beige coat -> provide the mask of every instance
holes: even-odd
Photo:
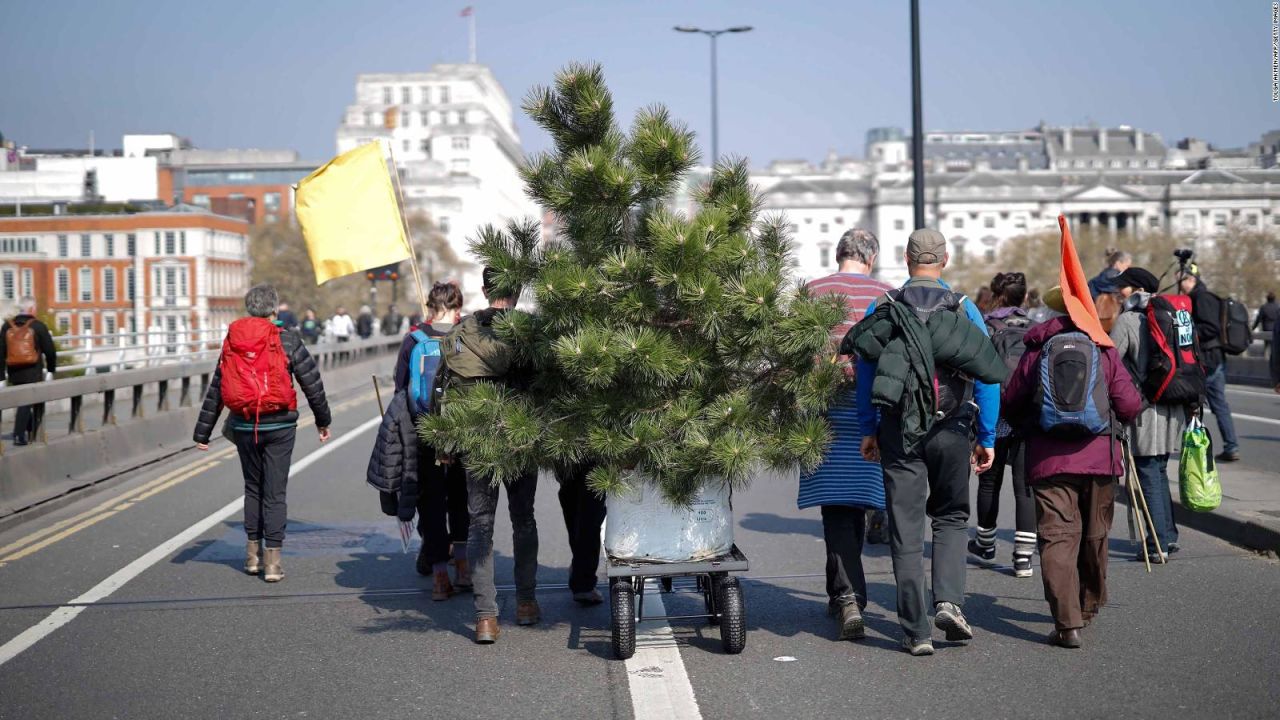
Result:
[[[1187,419],[1187,409],[1179,406],[1156,405],[1144,409],[1130,427],[1130,443],[1134,456],[1177,455],[1181,452],[1183,433]],[[1122,359],[1127,367],[1143,369],[1147,364],[1146,319],[1145,311],[1150,295],[1136,291],[1125,303],[1123,312],[1118,316],[1110,334]],[[1142,377],[1134,379],[1140,386]]]

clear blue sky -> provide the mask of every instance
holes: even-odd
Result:
[[[215,3],[147,0],[1,0],[0,7],[0,133],[33,147],[83,147],[92,128],[101,147],[118,147],[123,132],[177,132],[201,147],[295,148],[309,159],[326,159],[334,151],[334,131],[360,72],[411,71],[467,58],[466,21],[457,16],[468,0],[271,1]],[[658,0],[476,0],[480,61],[489,64],[517,104],[531,85],[549,81],[556,69],[572,59],[601,61],[625,120],[641,105],[662,101],[697,132],[705,148],[709,125],[707,40],[671,31],[672,25],[755,25],[755,32],[721,38],[721,152],[748,155],[756,167],[778,158],[821,159],[829,149],[860,156],[867,127],[910,124],[908,5],[907,1]],[[1270,1],[1158,2],[1131,0],[1063,2],[921,0],[926,129],[1016,129],[1047,123],[1130,124],[1161,133],[1167,142],[1194,135],[1222,146],[1241,146],[1280,125],[1270,88]],[[542,149],[548,139],[521,114],[516,118],[527,150]]]

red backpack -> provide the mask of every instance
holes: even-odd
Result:
[[[223,404],[233,413],[255,421],[255,430],[260,415],[297,410],[297,401],[288,365],[288,360],[281,341],[279,328],[266,318],[249,317],[234,321],[228,329],[220,361],[221,381],[220,387]]]

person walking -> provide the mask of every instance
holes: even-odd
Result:
[[[277,321],[280,327],[286,330],[297,330],[299,325],[297,316],[291,311],[288,303],[282,300],[277,311]]]
[[[1185,426],[1191,409],[1185,405],[1158,403],[1144,403],[1145,407],[1128,429],[1128,437],[1133,457],[1134,466],[1154,527],[1148,527],[1146,555],[1139,551],[1137,559],[1150,558],[1152,562],[1167,563],[1170,554],[1178,550],[1178,529],[1174,519],[1168,471],[1169,456],[1180,452]],[[1155,275],[1145,268],[1131,267],[1117,278],[1118,291],[1125,299],[1124,308],[1110,334],[1119,356],[1137,385],[1143,387],[1153,342],[1149,336],[1147,310],[1152,296],[1158,292],[1159,282]],[[1146,515],[1137,513],[1141,522],[1146,522]]]
[[[322,333],[323,329],[314,309],[308,308],[305,312],[300,327],[300,332],[307,344],[313,345],[317,344]]]
[[[336,341],[341,343],[348,342],[356,330],[355,324],[345,309],[345,307],[339,306],[335,314],[330,322],[330,331]]]
[[[540,623],[541,613],[536,598],[538,535],[534,507],[538,476],[534,470],[508,482],[495,485],[488,477],[466,468],[466,481],[470,520],[467,553],[471,566],[476,616],[476,644],[493,644],[499,637],[497,596],[493,563],[493,536],[500,486],[506,489],[513,535],[517,625],[525,626]],[[521,387],[529,382],[525,368],[511,365],[515,350],[497,336],[493,328],[495,320],[516,306],[520,288],[499,289],[497,270],[487,267],[482,272],[482,289],[489,306],[463,319],[451,331],[444,341],[444,406],[452,388],[483,380]],[[452,460],[467,466],[464,457]]]
[[[562,510],[571,551],[570,575],[568,584],[573,600],[581,606],[593,606],[603,603],[603,597],[597,588],[602,528],[606,513],[605,497],[588,487],[587,477],[592,468],[584,465],[556,467],[555,475],[559,485],[558,498]]]
[[[1226,355],[1221,342],[1223,310],[1222,299],[1208,290],[1202,281],[1199,267],[1194,263],[1187,263],[1179,279],[1180,291],[1190,297],[1196,333],[1200,341],[1201,361],[1206,373],[1205,382],[1206,399],[1215,418],[1222,440],[1222,450],[1215,458],[1220,462],[1234,462],[1240,460],[1238,440],[1230,407],[1226,395]]]
[[[0,388],[6,384],[13,386],[35,383],[52,379],[57,366],[57,349],[48,327],[36,317],[36,303],[33,297],[23,297],[18,303],[17,314],[0,325]],[[35,440],[43,420],[45,404],[38,404],[19,407],[16,412],[14,431],[14,445],[23,446]]]
[[[416,442],[417,471],[404,483],[397,510],[400,520],[408,521],[418,517],[417,530],[423,541],[414,566],[420,575],[433,577],[433,600],[442,601],[459,591],[472,589],[467,550],[470,524],[466,472],[460,463],[438,463],[435,450],[419,438]],[[452,284],[436,283],[428,294],[427,307],[431,315],[429,320],[405,334],[393,373],[396,393],[408,391],[412,375],[411,360],[414,347],[430,338],[444,339],[458,323],[463,302],[462,292]],[[452,554],[456,576],[450,581],[448,566]]]
[[[236,320],[229,326],[221,355],[205,395],[192,437],[199,451],[208,451],[210,438],[224,407],[232,414],[228,421],[244,475],[244,524],[247,540],[244,571],[252,576],[261,573],[266,582],[279,582],[284,576],[281,556],[287,521],[286,490],[299,415],[293,381],[297,381],[312,412],[321,443],[329,441],[331,417],[319,369],[298,334],[277,326],[276,315],[279,302],[276,290],[267,284],[252,287],[244,297],[248,317]]]
[[[1069,314],[1061,292],[1046,292],[1046,303],[1061,315],[1034,326],[1025,335],[1026,353],[1004,387],[1002,399],[1010,423],[1021,429],[1026,438],[1027,477],[1035,495],[1043,587],[1056,626],[1049,641],[1064,648],[1081,647],[1080,630],[1088,625],[1107,602],[1108,536],[1113,517],[1116,480],[1123,472],[1122,453],[1109,414],[1121,423],[1133,422],[1142,407],[1141,397],[1114,347],[1094,341],[1092,333],[1084,334]],[[1077,414],[1103,425],[1102,429],[1055,423],[1064,405],[1083,401],[1086,410]],[[1041,385],[1041,377],[1066,380],[1062,394]],[[1097,333],[1105,339],[1099,319],[1093,318]]]
[[[388,305],[388,312],[383,318],[380,326],[381,334],[385,336],[393,336],[400,333],[403,318],[394,304]]]
[[[858,423],[851,357],[838,355],[835,359],[845,370],[847,382],[827,412],[834,440],[824,460],[814,471],[800,474],[797,503],[800,510],[819,506],[822,520],[826,559],[825,565],[828,612],[839,621],[838,640],[855,640],[865,637],[863,613],[868,601],[866,581],[862,561],[862,551],[870,513],[880,513],[880,518],[870,517],[871,523],[884,527],[884,480],[879,464],[864,460],[860,455],[861,430]],[[876,298],[892,290],[892,286],[871,276],[879,251],[878,238],[867,229],[852,229],[841,235],[836,247],[837,272],[808,283],[807,290],[813,296],[835,295],[846,308],[846,319],[831,330],[833,351]]]
[[[1270,350],[1270,357],[1269,364],[1272,382],[1276,393],[1280,394],[1280,352],[1278,352],[1280,337],[1280,321],[1273,326]]]
[[[897,610],[904,633],[902,645],[912,656],[933,654],[928,619],[928,596],[923,567],[924,526],[926,514],[932,521],[933,551],[931,569],[935,624],[951,642],[973,639],[972,631],[962,612],[969,503],[970,455],[978,472],[985,472],[993,462],[1000,382],[1008,372],[987,339],[983,318],[971,301],[951,291],[940,278],[949,258],[945,238],[933,229],[918,229],[910,235],[904,256],[910,278],[903,287],[868,307],[868,315],[845,337],[841,351],[857,351],[856,401],[863,459],[882,464],[888,510],[892,561],[897,590]]]
[[[1261,329],[1261,333],[1264,340],[1264,356],[1271,345],[1271,336],[1273,331],[1280,322],[1280,305],[1276,300],[1276,295],[1274,291],[1266,293],[1266,301],[1257,311],[1251,329],[1256,330]]]
[[[1095,301],[1102,294],[1114,293],[1118,291],[1115,281],[1121,273],[1132,265],[1132,257],[1130,253],[1114,248],[1108,248],[1105,252],[1106,267],[1088,282],[1089,292]]]
[[[374,329],[374,319],[372,309],[367,305],[362,305],[356,320],[356,334],[363,340],[367,340],[373,335]]]
[[[1033,575],[1032,560],[1036,545],[1035,501],[1026,482],[1024,439],[1006,420],[1003,410],[997,425],[994,462],[990,468],[978,476],[976,535],[967,545],[970,553],[986,561],[994,560],[1000,494],[1006,468],[1010,468],[1015,506],[1015,529],[1012,561],[1014,577],[1028,578]],[[986,325],[996,349],[1010,370],[1015,369],[1025,351],[1024,337],[1033,323],[1022,307],[1027,292],[1025,274],[1018,272],[998,273],[990,284],[995,298],[995,308],[985,316]]]

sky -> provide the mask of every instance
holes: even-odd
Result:
[[[314,161],[334,154],[334,134],[360,72],[421,71],[438,62],[465,62],[467,54],[466,0],[361,0],[272,0],[208,3],[191,0],[0,0],[0,133],[24,146],[85,148],[92,130],[98,147],[117,148],[124,132],[175,132],[203,148],[292,148]],[[709,146],[709,51],[707,38],[673,32],[672,25],[753,26],[752,32],[720,38],[720,153],[746,155],[757,168],[777,159],[821,160],[829,151],[861,157],[867,128],[910,125],[909,3],[902,0],[475,0],[479,62],[489,64],[515,104],[569,61],[600,61],[624,126],[638,107],[663,102]],[[1280,103],[1271,102],[1271,3],[1265,0],[1176,1],[1088,0],[1056,3],[1019,0],[920,0],[925,130],[1011,130],[1049,124],[1129,125],[1160,133],[1168,144],[1191,135],[1224,147],[1241,147],[1280,125]],[[516,120],[526,151],[546,149],[549,137],[518,112]]]

